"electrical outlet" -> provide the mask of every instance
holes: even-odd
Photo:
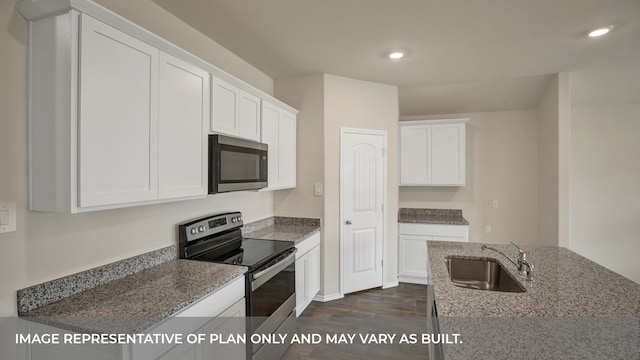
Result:
[[[485,233],[487,234],[491,234],[492,232],[492,226],[490,225],[485,225]]]

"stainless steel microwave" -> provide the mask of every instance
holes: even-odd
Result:
[[[209,194],[234,191],[249,190],[255,190],[267,187],[268,183],[268,145],[252,141],[234,138],[221,135],[209,135]]]

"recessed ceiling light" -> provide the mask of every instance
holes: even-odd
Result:
[[[595,29],[594,29],[588,32],[588,36],[592,38],[604,36],[612,30],[614,26],[612,25]]]
[[[388,57],[395,60],[400,59],[404,57],[404,53],[400,51],[396,51],[389,53]]]

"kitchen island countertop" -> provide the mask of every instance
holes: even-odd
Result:
[[[501,255],[491,250],[481,248],[482,244],[472,243],[428,241],[428,254],[431,266],[431,275],[441,333],[459,332],[464,344],[444,345],[446,359],[482,358],[488,356],[493,359],[512,359],[515,353],[535,355],[535,358],[640,358],[640,285],[563,247],[520,245],[535,268],[532,282],[527,282],[516,270],[516,266]],[[444,260],[446,256],[473,258],[495,259],[526,288],[526,292],[518,293],[477,290],[455,286],[451,281]],[[511,245],[490,245],[515,259],[518,251]]]

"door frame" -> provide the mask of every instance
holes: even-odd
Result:
[[[385,285],[385,266],[384,262],[386,254],[388,219],[387,221],[388,198],[387,188],[388,182],[388,158],[387,154],[388,142],[388,132],[385,130],[380,130],[340,127],[340,156],[339,197],[340,215],[339,213],[340,223],[339,229],[340,235],[339,244],[340,254],[340,279],[339,283],[340,297],[344,297],[344,285],[345,267],[344,263],[345,245],[344,241],[346,228],[345,229],[344,208],[344,188],[343,184],[344,178],[344,141],[347,134],[377,135],[383,137],[383,204],[382,243],[382,273],[381,286]]]

